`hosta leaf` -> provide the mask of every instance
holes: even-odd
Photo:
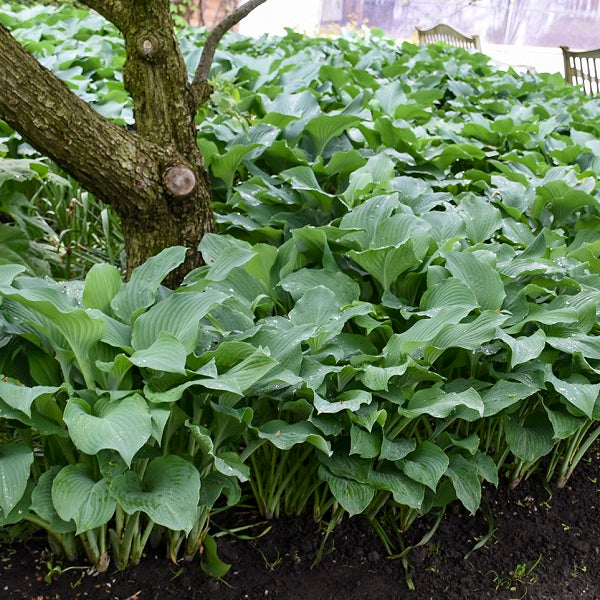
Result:
[[[251,249],[234,246],[229,246],[215,259],[211,260],[209,269],[206,275],[206,279],[213,281],[221,281],[227,278],[231,271],[237,267],[243,266],[250,261],[253,257],[257,255],[256,251]],[[202,251],[202,242],[199,247],[199,250]]]
[[[483,417],[484,405],[481,397],[475,389],[469,388],[462,392],[458,392],[446,393],[439,389],[435,388],[429,388],[417,392],[412,396],[406,409],[398,409],[399,413],[410,418],[414,418],[424,414],[428,414],[437,418],[445,418],[459,407],[465,407],[473,411],[473,416],[468,420],[474,420],[478,417]],[[468,415],[463,415],[464,419]]]
[[[452,306],[461,306],[467,308],[473,309],[480,306],[472,290],[467,284],[460,280],[452,277],[435,284],[427,289],[421,300],[421,305],[423,309],[430,310],[435,308],[442,309]]]
[[[351,173],[348,187],[344,192],[343,197],[346,202],[351,205],[355,205],[357,200],[361,197],[361,192],[365,191],[369,188],[373,187],[382,191],[387,191],[394,176],[394,163],[389,157],[383,154],[378,154],[368,159],[366,164],[355,171]]]
[[[114,401],[104,398],[97,401],[92,409],[84,400],[75,398],[69,400],[64,412],[64,420],[67,425],[73,443],[83,452],[93,455],[102,449],[116,449],[129,467],[135,454],[146,442],[152,433],[151,417],[145,400],[136,393],[123,399]]]
[[[391,246],[380,248],[373,248],[363,251],[358,251],[352,250],[348,253],[358,265],[366,271],[386,290],[390,288],[391,284],[395,282],[399,275],[412,268],[418,265],[420,261],[414,254],[412,239],[397,246]]]
[[[381,449],[380,458],[392,461],[398,461],[416,449],[416,441],[413,439],[402,439],[390,440],[384,435]]]
[[[494,486],[498,486],[499,482],[498,471],[498,466],[492,457],[479,451],[477,451],[469,460],[477,469],[480,477],[493,484]]]
[[[0,527],[3,527],[16,524],[22,522],[26,514],[30,511],[31,503],[31,497],[34,490],[34,484],[32,480],[29,480],[25,490],[21,498],[9,513],[4,516],[0,509]]]
[[[384,354],[392,359],[399,360],[402,355],[411,354],[416,350],[431,342],[447,325],[459,323],[470,313],[473,307],[468,305],[464,306],[456,305],[445,307],[429,311],[430,317],[421,319],[406,331],[400,334],[395,334],[390,340],[384,350]]]
[[[388,219],[394,210],[400,204],[396,195],[390,195],[386,196],[377,196],[370,198],[344,215],[340,223],[340,229],[362,229],[367,233],[361,238],[363,242],[363,248],[367,248],[371,240],[373,240],[380,225]]]
[[[21,265],[9,264],[4,265],[0,265],[0,287],[9,286],[17,275],[26,271],[26,267]]]
[[[556,391],[567,400],[567,402],[591,419],[593,414],[594,406],[600,394],[600,384],[590,384],[588,380],[582,375],[573,376],[569,381],[562,380],[554,376],[549,365],[545,374],[545,381],[551,383]]]
[[[365,366],[363,372],[358,374],[357,379],[363,383],[368,389],[374,391],[387,390],[389,380],[393,377],[404,375],[411,364],[407,359],[403,364],[392,367],[379,367],[369,364]]]
[[[415,256],[421,261],[427,253],[429,249],[431,241],[431,226],[425,221],[410,214],[398,213],[385,220],[377,230],[374,238],[370,244],[374,247],[382,247],[393,246],[404,242],[408,240],[412,240]]]
[[[229,477],[234,477],[243,482],[248,481],[250,477],[250,471],[249,467],[241,462],[239,455],[235,452],[222,452],[214,456],[214,465],[216,470],[220,473]]]
[[[346,274],[338,271],[333,271],[313,269],[301,269],[282,279],[279,284],[284,290],[290,293],[295,301],[297,301],[310,290],[319,286],[325,287],[332,291],[337,301],[341,305],[349,304],[358,299],[360,294],[360,286]]]
[[[304,90],[300,92],[289,94],[284,92],[280,93],[272,100],[267,97],[262,98],[265,109],[268,113],[277,113],[294,116],[299,118],[307,115],[312,116],[321,113],[319,103],[314,93],[308,90]]]
[[[191,353],[195,348],[198,337],[198,326],[201,319],[209,313],[211,309],[224,301],[228,296],[220,291],[209,289],[200,293],[192,292],[171,294],[166,300],[159,302],[135,321],[132,337],[132,345],[137,350],[148,348],[155,342],[160,331],[167,333],[178,339],[184,347],[187,353]]]
[[[364,458],[374,458],[380,455],[382,441],[382,435],[380,431],[369,432],[362,428],[352,424],[350,430],[350,454],[356,454]]]
[[[185,366],[188,352],[183,344],[174,336],[161,330],[156,340],[148,347],[134,353],[128,360],[133,364],[145,368],[172,373],[186,374]]]
[[[569,354],[580,353],[587,358],[596,359],[600,359],[600,337],[581,334],[572,334],[567,337],[560,337],[548,336],[545,341],[551,346],[561,351]]]
[[[211,535],[205,535],[203,542],[203,548],[201,562],[201,567],[204,572],[211,577],[217,578],[221,578],[225,576],[231,568],[231,564],[227,564],[220,560],[217,554],[217,543]]]
[[[546,336],[543,330],[539,329],[531,336],[514,338],[503,332],[498,337],[508,345],[511,350],[511,359],[509,365],[511,369],[517,365],[525,363],[539,357],[544,349],[546,342]]]
[[[552,449],[554,444],[553,439],[554,431],[548,419],[544,413],[535,413],[528,417],[522,426],[517,420],[512,417],[508,417],[503,420],[506,441],[511,452],[518,458],[525,461],[534,461],[549,453]]]
[[[560,440],[569,438],[585,427],[586,420],[584,418],[574,416],[562,407],[556,405],[551,408],[544,404],[544,408],[552,426],[554,434],[553,436],[555,440]]]
[[[325,325],[332,320],[338,320],[341,312],[341,303],[332,290],[322,285],[320,285],[307,291],[302,298],[298,300],[294,308],[290,311],[289,316],[290,320],[294,325],[299,326],[310,324],[318,327]]]
[[[214,176],[223,180],[229,190],[232,188],[234,179],[238,169],[244,160],[246,156],[256,149],[262,146],[259,144],[250,144],[246,145],[233,145],[225,154],[212,157],[210,168]]]
[[[108,315],[111,311],[111,302],[123,286],[121,275],[117,268],[108,264],[94,264],[85,277],[85,285],[82,298],[83,307],[97,309]]]
[[[61,470],[61,466],[54,466],[42,474],[38,480],[36,485],[31,494],[31,509],[40,517],[49,524],[52,530],[58,533],[70,532],[75,530],[75,525],[60,518],[54,506],[52,499],[52,488],[53,482],[57,474]]]
[[[167,422],[171,414],[171,408],[154,404],[150,404],[148,408],[151,418],[152,432],[152,436],[160,446],[162,441],[163,433]]]
[[[445,171],[454,161],[461,160],[471,162],[475,160],[480,160],[485,158],[485,153],[479,148],[471,144],[461,143],[457,143],[446,146],[443,150],[434,160],[435,164]]]
[[[575,211],[586,206],[600,208],[600,202],[594,197],[582,190],[573,189],[568,183],[562,180],[554,180],[536,188],[536,201],[532,209],[533,216],[539,218],[543,207],[547,206],[551,212],[555,215],[559,226],[565,224]]]
[[[319,455],[319,459],[322,464],[327,467],[328,471],[339,477],[345,477],[365,484],[368,480],[368,475],[372,465],[372,461],[356,457],[357,456],[351,456],[346,453],[337,452],[330,456]]]
[[[457,496],[471,514],[475,514],[479,506],[481,499],[481,487],[479,479],[479,472],[476,466],[469,460],[458,454],[451,454],[450,461],[446,474],[451,480]]]
[[[502,225],[502,217],[500,211],[484,199],[471,196],[467,196],[461,200],[460,209],[463,213],[466,226],[467,237],[474,242],[483,242],[489,240],[493,235]]]
[[[124,285],[113,299],[111,303],[115,316],[125,323],[130,323],[137,314],[153,304],[160,284],[169,273],[184,262],[187,251],[185,247],[175,246],[162,251],[148,260],[142,265],[133,270],[130,280]]]
[[[500,380],[491,387],[481,393],[481,397],[484,405],[483,417],[490,417],[500,412],[504,409],[514,405],[529,397],[540,389],[532,385],[516,382],[512,382],[504,380]]]
[[[458,347],[473,350],[494,339],[496,335],[497,329],[508,317],[495,311],[484,311],[475,319],[469,323],[462,323],[454,325],[446,325],[432,341],[431,346],[441,350],[452,347]]]
[[[31,416],[31,404],[39,397],[47,395],[52,396],[61,388],[48,386],[38,386],[30,387],[13,383],[9,380],[6,381],[0,380],[0,398],[9,406],[22,412],[28,416]]]
[[[314,404],[315,408],[319,414],[337,413],[346,410],[354,412],[358,410],[362,404],[370,404],[372,396],[369,392],[361,390],[351,390],[341,394],[336,397],[335,401],[329,401],[314,393]]]
[[[262,349],[260,347],[249,356],[221,375],[213,379],[206,379],[201,382],[202,385],[210,389],[223,390],[231,391],[237,394],[241,395],[278,365],[278,362]]]
[[[366,484],[333,475],[328,469],[321,465],[318,471],[319,477],[328,483],[331,492],[340,505],[348,512],[349,516],[353,516],[362,513],[368,506],[375,496],[375,489]]]
[[[467,284],[475,296],[482,310],[497,310],[501,308],[503,301],[506,296],[503,283],[497,271],[488,264],[479,259],[475,254],[466,252],[445,252],[446,266],[454,276]]]
[[[170,455],[151,460],[141,480],[136,472],[129,471],[115,478],[110,486],[110,491],[126,513],[131,514],[141,510],[154,522],[172,530],[182,530],[189,534],[197,519],[200,488],[201,482],[199,473],[191,463],[176,455]]]
[[[424,498],[425,486],[411,479],[394,467],[383,467],[379,470],[370,472],[368,478],[369,485],[378,490],[384,490],[392,492],[394,500],[401,505],[408,506],[417,510],[421,508]]]
[[[431,442],[425,441],[420,444],[417,448],[397,464],[405,474],[413,480],[419,482],[435,491],[438,483],[445,472],[449,464],[448,457],[441,448]]]
[[[14,290],[7,288],[0,290],[0,294],[46,317],[57,331],[62,335],[68,346],[65,350],[71,350],[84,377],[88,386],[93,388],[93,379],[89,357],[95,344],[102,338],[106,330],[106,326],[100,312],[77,309],[68,303],[62,294],[52,287],[38,286],[20,290]],[[52,339],[56,346],[60,348],[64,342],[60,339]],[[46,327],[41,327],[42,332],[53,337]]]
[[[25,492],[29,478],[30,471],[30,467],[34,459],[33,452],[24,444],[18,442],[6,443],[0,446],[0,508],[6,517],[17,504]]]
[[[357,116],[345,115],[334,115],[322,114],[309,121],[304,130],[309,134],[313,141],[315,146],[315,154],[318,155],[322,154],[323,150],[329,141],[340,135],[350,127],[359,123],[361,119]]]
[[[307,422],[301,422],[290,424],[280,420],[270,421],[258,428],[257,433],[259,438],[267,440],[276,447],[282,450],[287,450],[298,444],[309,443],[327,455],[331,455],[331,451],[330,444],[320,434],[319,430],[313,425]]]
[[[72,519],[76,525],[78,534],[103,525],[112,517],[116,507],[116,502],[109,492],[107,481],[103,479],[96,481],[92,476],[88,468],[84,464],[65,466],[53,479],[51,494],[54,508],[61,519],[68,522]]]

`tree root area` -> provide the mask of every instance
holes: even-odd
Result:
[[[220,558],[233,566],[221,580],[208,578],[201,570],[199,560],[174,564],[166,559],[163,552],[150,551],[138,566],[120,572],[109,566],[107,573],[97,574],[82,563],[69,565],[49,555],[42,537],[16,542],[3,541],[0,547],[0,597],[38,599],[97,599],[144,600],[149,599],[288,600],[451,600],[532,598],[543,600],[600,599],[600,446],[594,446],[564,489],[554,490],[551,497],[535,475],[511,491],[503,481],[498,489],[485,488],[483,504],[494,515],[493,532],[484,546],[463,558],[491,529],[484,510],[473,518],[457,505],[449,510],[430,542],[410,552],[408,570],[417,591],[408,591],[403,561],[388,558],[381,541],[365,518],[345,519],[325,541],[323,559],[311,568],[325,534],[309,517],[295,517],[266,522],[250,510],[229,511],[214,517],[212,533],[244,527],[236,536],[229,534],[217,538]],[[405,542],[415,544],[435,521],[427,516],[412,527]]]

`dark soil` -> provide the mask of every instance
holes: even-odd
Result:
[[[0,598],[72,599],[79,598],[134,600],[210,598],[220,600],[270,599],[285,600],[393,600],[407,598],[411,600],[508,599],[526,598],[556,600],[600,599],[600,486],[599,479],[600,449],[596,448],[581,465],[564,489],[554,491],[551,497],[538,480],[532,478],[510,492],[505,483],[498,489],[486,489],[484,503],[494,516],[494,533],[486,545],[471,554],[467,561],[464,557],[490,528],[483,513],[473,518],[457,507],[449,510],[433,539],[410,554],[411,574],[417,591],[407,590],[402,560],[387,558],[382,543],[364,518],[345,519],[328,539],[323,559],[314,569],[310,568],[325,533],[308,518],[283,519],[269,524],[257,524],[254,533],[258,534],[271,524],[268,534],[254,540],[240,540],[229,535],[218,538],[221,559],[234,564],[223,580],[209,579],[196,562],[173,565],[162,556],[149,555],[140,565],[123,572],[111,570],[101,576],[80,565],[53,577],[51,585],[46,583],[48,555],[41,540],[0,546]],[[215,527],[226,524],[228,528],[260,521],[254,514],[231,513],[214,518]],[[411,529],[410,537],[416,542],[432,523],[425,519]]]

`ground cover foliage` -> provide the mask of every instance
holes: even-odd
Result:
[[[217,576],[225,572],[210,534],[210,513],[252,496],[265,517],[309,511],[332,527],[345,515],[366,514],[392,554],[404,555],[402,534],[417,517],[459,501],[473,514],[480,507],[482,479],[496,485],[502,475],[515,484],[541,468],[548,483],[563,485],[600,430],[598,307],[600,276],[598,103],[565,86],[559,76],[519,76],[490,67],[485,56],[457,49],[396,44],[375,32],[317,41],[291,32],[284,37],[249,40],[232,33],[223,43],[212,68],[216,93],[198,115],[198,139],[213,181],[215,206],[222,233],[206,235],[199,247],[206,263],[173,292],[159,285],[184,260],[185,248],[167,249],[137,269],[127,283],[121,277],[118,227],[114,218],[2,125],[0,143],[0,205],[2,210],[0,262],[0,374],[0,522],[19,534],[25,523],[48,530],[53,547],[73,557],[82,549],[101,570],[111,557],[120,567],[138,561],[147,543],[166,542],[170,557],[202,555],[205,569]],[[27,47],[102,113],[131,126],[131,108],[120,77],[124,53],[117,32],[100,18],[73,8],[1,6],[0,18]],[[197,62],[204,34],[190,29],[181,32],[183,52],[191,65]]]

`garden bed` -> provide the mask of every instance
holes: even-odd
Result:
[[[200,569],[198,562],[173,564],[160,553],[149,553],[138,566],[121,572],[111,568],[102,576],[80,567],[54,574],[50,585],[43,580],[49,577],[48,555],[41,538],[1,549],[0,577],[3,598],[78,598],[153,599],[217,597],[221,600],[256,600],[266,598],[285,600],[354,599],[390,600],[404,598],[419,600],[490,598],[499,599],[524,598],[558,600],[575,598],[596,599],[600,597],[600,521],[595,517],[600,497],[600,486],[597,479],[600,456],[600,447],[595,446],[563,490],[554,490],[551,497],[535,476],[510,492],[506,484],[485,490],[483,506],[488,505],[494,515],[495,532],[487,544],[464,561],[463,557],[490,528],[483,512],[472,518],[457,503],[447,515],[430,543],[410,553],[411,573],[417,592],[407,591],[401,560],[389,560],[380,541],[364,518],[345,519],[327,540],[326,553],[320,564],[310,569],[323,535],[309,518],[283,519],[273,522],[270,532],[256,540],[240,540],[227,535],[218,540],[221,559],[234,563],[232,569],[222,580],[210,579]],[[214,528],[244,526],[256,521],[256,528],[242,532],[260,534],[268,525],[251,511],[237,511],[214,517]],[[423,524],[416,524],[410,535],[416,540],[422,533]]]
[[[8,597],[71,597],[365,598],[599,598],[594,582],[598,559],[595,525],[597,456],[575,468],[600,434],[600,104],[565,85],[560,77],[498,72],[483,55],[437,46],[399,45],[376,32],[317,41],[289,32],[284,38],[251,40],[232,35],[221,46],[214,68],[215,94],[198,113],[198,140],[210,175],[219,234],[205,234],[198,248],[205,262],[174,291],[159,284],[185,261],[185,247],[166,248],[122,280],[122,237],[115,217],[0,122],[0,208],[10,221],[0,225],[0,323],[0,541],[10,536],[16,546],[3,546],[1,586]],[[124,44],[114,28],[95,15],[73,9],[5,7],[0,15],[22,43],[102,114],[132,127],[131,101],[123,85]],[[195,62],[205,38],[188,28],[178,33],[187,63]],[[45,530],[73,561],[62,564],[46,553]],[[446,509],[439,531],[411,554],[388,558],[429,535]],[[283,514],[306,514],[304,518],[269,520]],[[328,538],[327,522],[342,520]],[[214,540],[230,571],[214,554]]]

